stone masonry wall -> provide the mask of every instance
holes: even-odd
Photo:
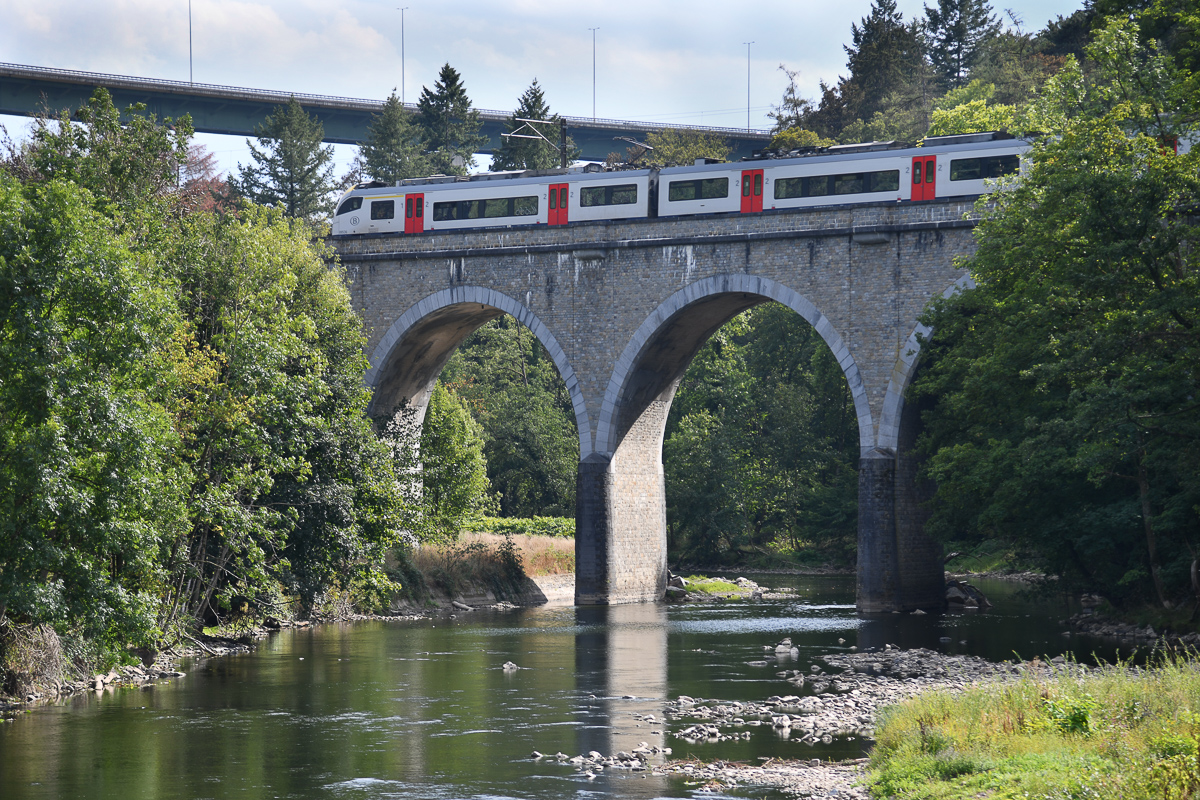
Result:
[[[420,351],[420,343],[404,339],[414,322],[443,307],[488,317],[497,309],[517,315],[545,344],[571,391],[580,433],[581,461],[596,456],[590,471],[581,467],[580,503],[603,502],[605,509],[579,509],[580,521],[591,520],[603,541],[581,542],[576,547],[597,549],[580,564],[595,564],[596,576],[580,575],[579,591],[614,601],[641,599],[656,592],[665,566],[665,529],[661,469],[661,438],[666,410],[624,409],[638,419],[627,431],[609,422],[622,416],[623,388],[639,374],[638,344],[688,305],[731,285],[744,294],[783,301],[811,321],[833,349],[850,382],[859,416],[863,456],[881,447],[895,454],[899,432],[899,411],[913,358],[905,358],[920,310],[962,276],[954,258],[974,252],[972,199],[946,202],[889,204],[601,223],[574,223],[564,228],[543,227],[338,238],[334,243],[346,269],[348,286],[368,329],[373,386],[387,386],[388,376],[410,368],[395,361]],[[891,513],[891,532],[884,535],[894,544],[897,514]],[[637,437],[625,453],[622,437]],[[910,480],[911,470],[900,467],[901,480]],[[909,505],[898,516],[912,519]]]

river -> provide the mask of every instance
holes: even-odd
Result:
[[[889,615],[866,619],[855,614],[853,577],[751,576],[766,586],[795,588],[795,599],[757,603],[733,602],[685,606],[547,607],[504,612],[479,611],[412,622],[366,622],[282,631],[261,642],[253,653],[181,665],[187,677],[146,688],[94,693],[35,708],[0,726],[0,797],[9,800],[41,798],[141,799],[295,798],[299,799],[689,797],[698,789],[677,778],[608,771],[589,781],[567,764],[529,759],[530,751],[610,754],[646,743],[674,748],[673,756],[748,761],[764,758],[851,758],[863,753],[867,743],[850,738],[813,746],[782,738],[767,727],[752,728],[749,741],[688,745],[644,717],[663,718],[663,701],[680,695],[727,700],[758,700],[795,691],[775,673],[784,669],[806,669],[823,653],[893,644],[1001,659],[1076,652],[1081,661],[1117,655],[1109,644],[1062,634],[1065,603],[1023,600],[1013,584],[977,581],[997,606],[985,613]],[[798,660],[763,651],[785,636],[800,650]],[[522,669],[507,672],[501,667],[510,660]],[[750,665],[767,657],[768,667]]]

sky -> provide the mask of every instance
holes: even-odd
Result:
[[[869,13],[871,0],[762,0],[758,2],[587,0],[580,2],[454,0],[68,0],[0,0],[0,62],[175,80],[189,80],[189,4],[191,23],[191,75],[195,82],[382,100],[394,90],[412,104],[446,62],[459,71],[475,107],[510,111],[535,77],[554,113],[584,117],[600,118],[740,127],[759,128],[770,128],[769,112],[789,82],[780,65],[796,72],[801,94],[814,98],[820,81],[833,82],[844,72],[851,27]],[[1002,17],[1009,8],[1030,32],[1081,7],[1083,0],[1001,0],[994,7]],[[216,153],[223,172],[249,160],[243,138],[200,135],[198,139]],[[923,14],[923,0],[897,0],[906,19]],[[23,119],[0,116],[10,135],[19,139],[27,128]],[[349,162],[354,148],[338,146],[339,166]]]

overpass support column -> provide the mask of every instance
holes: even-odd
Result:
[[[873,613],[941,607],[944,603],[944,588],[940,545],[924,533],[919,494],[915,479],[916,459],[909,457],[898,458],[891,449],[877,448],[860,458],[859,489],[857,607],[860,612]]]

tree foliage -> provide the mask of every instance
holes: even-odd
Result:
[[[253,163],[246,166],[239,165],[239,176],[230,182],[239,194],[257,204],[281,208],[288,217],[313,219],[332,210],[333,170],[333,147],[323,145],[324,131],[320,121],[306,113],[294,96],[285,106],[277,107],[256,130],[257,145],[247,139]]]
[[[450,175],[465,175],[474,164],[474,156],[487,140],[481,133],[482,123],[478,111],[473,108],[459,73],[447,63],[442,68],[432,90],[424,86],[418,101],[417,122],[423,133],[426,151],[434,170],[438,173]]]
[[[929,40],[928,56],[937,74],[947,87],[956,88],[967,83],[989,40],[999,35],[1001,28],[999,20],[994,16],[987,0],[936,0],[936,7],[925,7],[926,29]]]
[[[384,103],[380,112],[373,116],[367,131],[367,138],[360,148],[357,165],[360,172],[371,179],[391,184],[404,179],[429,175],[433,171],[429,159],[424,155],[422,131],[393,91]]]
[[[802,552],[817,560],[850,561],[857,527],[857,423],[846,380],[829,350],[816,332],[790,309],[772,303],[744,313],[721,328],[698,353],[680,385],[668,421],[663,460],[667,486],[669,544],[675,557],[709,563],[735,563],[777,552]]]
[[[387,449],[374,436],[365,415],[363,335],[340,275],[311,242],[309,228],[273,210],[243,206],[236,215],[201,212],[181,184],[187,121],[171,129],[132,108],[122,120],[103,91],[95,93],[81,126],[66,117],[39,121],[31,142],[0,169],[0,350],[6,369],[0,379],[0,620],[52,625],[106,644],[158,644],[222,607],[235,594],[266,603],[285,592],[307,610],[325,589],[356,579],[380,588],[388,585],[378,566],[404,520],[402,503]]]
[[[1084,71],[1070,59],[1029,113],[1051,136],[1035,144],[1028,173],[996,198],[981,227],[979,251],[968,264],[978,287],[936,304],[924,320],[934,328],[916,390],[937,402],[925,419],[929,475],[939,483],[930,528],[944,537],[996,537],[1017,543],[1070,586],[1100,593],[1120,606],[1151,598],[1168,605],[1189,594],[1189,565],[1195,557],[1200,499],[1200,409],[1195,398],[1200,310],[1200,266],[1195,249],[1200,173],[1196,152],[1180,156],[1163,143],[1195,133],[1200,114],[1190,77],[1152,43],[1139,42],[1136,24],[1112,19],[1088,49],[1090,68]]]
[[[641,162],[657,166],[691,166],[697,159],[706,158],[722,161],[727,159],[731,151],[728,141],[714,134],[681,129],[666,128],[648,133],[644,141],[654,149],[646,153]]]
[[[549,169],[561,166],[562,157],[559,151],[559,116],[551,113],[545,100],[543,91],[536,78],[518,100],[518,106],[506,121],[507,132],[512,133],[520,130],[530,136],[529,125],[518,119],[544,120],[546,124],[536,125],[537,131],[548,140],[517,138],[504,138],[493,154],[493,170]],[[566,160],[568,166],[578,155],[578,151],[568,138]]]
[[[483,429],[488,475],[503,515],[521,517],[575,515],[575,480],[579,449],[573,410],[562,380],[541,343],[512,317],[505,316],[478,329],[466,340],[447,365],[441,378],[463,397]]]

